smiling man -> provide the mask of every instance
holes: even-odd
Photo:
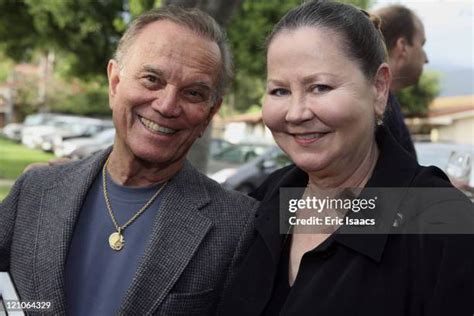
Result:
[[[232,76],[231,58],[224,33],[212,18],[200,11],[167,7],[145,13],[133,22],[119,43],[115,56],[108,64],[109,99],[117,134],[113,148],[85,160],[53,167],[31,170],[18,179],[10,194],[0,206],[0,271],[10,271],[22,301],[51,301],[51,313],[72,315],[159,314],[206,315],[214,313],[224,288],[232,275],[232,265],[246,246],[251,230],[255,202],[250,198],[223,190],[219,185],[198,172],[186,160],[186,154],[195,140],[200,137],[219,108],[225,86]]]

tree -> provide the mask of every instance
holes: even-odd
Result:
[[[200,9],[214,17],[219,24],[224,27],[227,26],[234,12],[241,4],[242,0],[229,0],[225,1],[213,0],[169,0],[165,1],[166,6],[171,4],[186,7],[195,7]],[[212,122],[211,122],[204,135],[194,143],[188,155],[188,158],[195,167],[202,172],[206,173],[209,157],[208,157],[211,138]]]
[[[438,96],[440,91],[439,82],[439,74],[435,72],[424,72],[421,77],[417,85],[411,86],[402,90],[396,95],[406,117],[425,116],[429,109],[429,104]]]
[[[104,69],[122,32],[124,7],[122,1],[106,0],[99,1],[81,0],[41,1],[31,0],[17,1],[13,0],[0,0],[0,33],[3,48],[7,55],[17,61],[26,60],[31,57],[32,52],[40,51],[45,53],[52,50],[61,54],[63,59],[68,59],[70,74],[87,79],[96,79],[97,75],[104,76]]]

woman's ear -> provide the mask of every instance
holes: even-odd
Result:
[[[376,117],[381,117],[384,113],[388,98],[390,88],[391,78],[392,78],[391,71],[387,63],[382,63],[378,69],[373,81],[375,96],[374,109]]]

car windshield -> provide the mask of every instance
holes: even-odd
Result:
[[[28,115],[25,119],[23,124],[27,126],[39,125],[44,124],[52,119],[52,117],[44,115],[39,114],[37,115]]]

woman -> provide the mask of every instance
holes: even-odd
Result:
[[[391,74],[386,62],[386,51],[379,29],[379,20],[372,21],[368,14],[350,5],[331,2],[310,2],[290,10],[275,27],[268,40],[267,49],[268,88],[263,108],[263,118],[279,146],[291,157],[295,164],[275,172],[253,195],[261,202],[256,223],[256,235],[245,257],[238,261],[239,270],[225,296],[222,315],[470,315],[474,312],[473,235],[452,235],[461,232],[472,233],[474,211],[470,201],[452,187],[445,175],[435,167],[422,167],[396,143],[381,123],[387,99]],[[336,207],[320,204],[317,213],[312,197],[318,201],[349,200],[351,206],[342,213]],[[376,205],[359,212],[354,201],[372,198]],[[344,188],[356,188],[350,191],[359,199],[345,199]],[[440,187],[434,193],[422,187]],[[330,220],[320,226],[317,217]],[[465,227],[455,226],[463,222]]]

